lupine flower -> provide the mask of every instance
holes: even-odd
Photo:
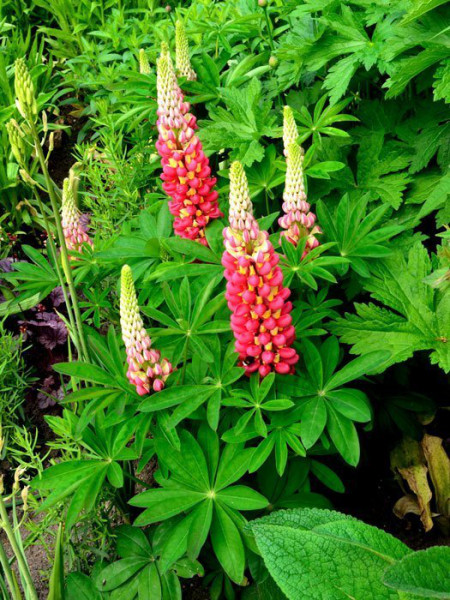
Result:
[[[295,339],[295,331],[290,313],[293,305],[288,299],[291,293],[289,289],[283,286],[283,275],[279,265],[279,257],[275,252],[266,231],[261,231],[254,216],[246,177],[242,165],[235,161],[230,168],[230,194],[229,225],[223,232],[225,249],[222,259],[227,281],[226,297],[232,314],[231,325],[235,338],[235,348],[239,356],[240,364],[245,367],[246,375],[257,371],[263,378],[273,371],[283,374],[293,373],[295,365],[299,358],[292,345]]]
[[[37,105],[35,95],[34,85],[27,67],[23,59],[19,58],[15,60],[15,83],[16,105],[21,115],[25,118],[31,121],[37,114]]]
[[[84,243],[93,246],[92,241],[87,233],[88,229],[88,225],[86,220],[86,216],[81,213],[76,204],[76,178],[71,170],[69,177],[64,179],[63,186],[61,214],[61,220],[67,249],[80,252]]]
[[[185,101],[178,84],[168,48],[164,46],[157,64],[158,118],[157,122],[159,137],[156,147],[161,157],[163,172],[161,176],[164,191],[170,196],[169,209],[174,216],[174,232],[181,237],[197,241],[206,246],[205,228],[211,220],[223,216],[217,204],[218,193],[214,188],[217,179],[212,177],[208,159],[204,154],[201,142],[195,134],[197,128],[196,119],[189,111],[190,105]]]
[[[150,67],[149,62],[145,51],[142,47],[139,51],[139,65],[140,73],[143,74],[149,74],[151,70]]]
[[[310,211],[310,205],[306,199],[303,170],[304,151],[297,142],[298,133],[292,111],[287,105],[284,109],[283,135],[284,149],[287,164],[286,179],[282,207],[285,214],[278,220],[280,226],[286,230],[280,234],[296,246],[301,238],[307,237],[303,258],[314,248],[320,244],[315,235],[321,233],[320,228],[315,225],[316,215]]]
[[[197,76],[191,65],[189,54],[188,38],[187,37],[183,21],[177,19],[176,26],[176,68],[179,75],[191,81],[196,80]]]
[[[151,348],[151,340],[143,325],[139,310],[131,269],[127,264],[122,267],[121,278],[120,317],[122,336],[126,349],[128,366],[127,375],[129,382],[135,386],[139,395],[145,395],[153,391],[157,392],[163,389],[167,378],[173,369],[171,363],[165,359],[161,359],[160,352]]]

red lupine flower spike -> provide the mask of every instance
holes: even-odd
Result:
[[[231,311],[231,326],[236,340],[235,348],[239,355],[240,365],[245,367],[246,375],[258,371],[261,377],[265,377],[272,371],[282,374],[293,373],[299,357],[292,345],[295,339],[295,331],[290,313],[292,309],[292,303],[288,301],[291,291],[283,286],[283,273],[278,265],[279,259],[269,239],[268,233],[260,230],[253,213],[246,176],[241,164],[235,161],[230,168],[230,193],[229,226],[223,231],[225,250],[222,257],[227,283],[226,297]]]
[[[168,49],[165,45],[157,64],[158,118],[157,124],[159,136],[156,147],[161,157],[163,188],[170,197],[169,210],[174,216],[174,232],[181,237],[191,239],[206,245],[205,228],[211,220],[223,216],[217,204],[218,193],[214,188],[217,179],[212,177],[208,159],[204,154],[201,142],[195,134],[197,128],[196,119],[189,111],[191,106],[186,102],[178,85],[174,69]]]

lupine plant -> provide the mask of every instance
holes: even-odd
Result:
[[[405,437],[442,439],[443,372],[450,371],[448,232],[436,231],[448,228],[448,54],[443,3],[288,3],[277,0],[168,3],[133,1],[118,3],[40,1],[14,11],[9,1],[0,6],[0,22],[12,39],[1,37],[9,63],[0,58],[0,122],[5,123],[0,161],[1,193],[13,182],[35,214],[20,233],[28,242],[22,245],[0,230],[0,310],[12,341],[28,334],[21,361],[13,359],[27,377],[10,397],[17,414],[7,421],[0,456],[30,475],[19,501],[21,470],[4,474],[13,494],[0,495],[0,519],[13,552],[0,546],[0,599],[38,597],[27,560],[27,548],[61,524],[48,552],[56,567],[47,571],[51,600],[177,600],[181,598],[305,600],[338,593],[375,600],[426,590],[446,598],[437,581],[407,580],[413,555],[397,540],[329,509],[344,506],[354,479],[372,477],[372,461],[387,463],[390,448],[424,446]],[[427,457],[407,478],[412,490],[421,476],[414,509],[426,502],[427,528],[432,530],[431,506],[444,513],[448,477],[443,445],[426,445]],[[45,320],[61,335],[39,347],[52,378],[38,388],[27,364]],[[391,499],[388,493],[372,512],[384,523]],[[15,379],[4,357],[5,383],[3,407]],[[7,212],[21,210],[7,195]],[[405,508],[400,492],[390,505]],[[358,502],[374,507],[371,494]],[[354,575],[368,567],[367,579]],[[17,517],[21,501],[26,519]]]

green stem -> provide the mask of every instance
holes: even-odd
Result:
[[[80,352],[80,343],[77,330],[74,319],[74,316],[69,296],[67,292],[66,285],[64,281],[63,274],[60,267],[56,250],[52,236],[50,225],[48,220],[40,197],[36,191],[36,196],[44,220],[45,228],[47,235],[47,244],[51,252],[58,278],[63,294],[67,310],[69,320],[73,334],[75,344],[79,354]]]
[[[38,600],[38,598],[27,563],[21,550],[18,545],[8,517],[7,511],[2,496],[0,496],[0,514],[1,526],[5,532],[18,564],[20,575],[26,591],[30,600]]]
[[[269,206],[268,197],[267,189],[265,187],[264,191],[265,195],[265,199],[266,213],[267,215],[270,214]]]
[[[84,358],[88,360],[89,355],[84,335],[80,309],[78,303],[66,245],[59,212],[58,199],[55,192],[54,183],[50,176],[40,142],[38,133],[34,122],[30,122],[31,130],[37,154],[46,183],[49,196],[54,216],[56,228],[61,249],[61,263],[70,293],[81,347]]]
[[[1,565],[7,582],[11,593],[12,600],[22,600],[22,596],[16,579],[10,566],[10,564],[2,543],[0,541],[0,565]]]
[[[274,50],[274,42],[272,34],[272,28],[270,20],[268,14],[267,10],[267,6],[266,5],[263,9],[269,36],[269,44],[272,51]]]
[[[183,361],[182,373],[181,378],[181,384],[183,385],[185,380],[185,376],[187,363],[188,351],[189,345],[189,341],[187,338],[186,340],[184,352]]]

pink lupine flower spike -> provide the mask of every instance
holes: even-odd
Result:
[[[135,385],[139,395],[145,395],[153,391],[157,392],[163,389],[167,378],[173,370],[170,362],[166,358],[161,359],[160,352],[151,347],[151,340],[143,325],[139,310],[131,269],[128,265],[124,265],[121,274],[120,317],[123,341],[125,345],[128,365],[127,376],[131,384]]]
[[[287,106],[284,109],[283,138],[287,166],[285,187],[283,197],[283,207],[284,215],[277,221],[284,230],[281,235],[296,246],[302,237],[308,237],[302,259],[314,248],[318,246],[319,242],[315,236],[321,233],[320,228],[315,225],[316,217],[310,210],[310,205],[306,199],[303,169],[304,151],[297,142],[298,132],[291,108]]]
[[[235,348],[239,355],[240,364],[245,367],[246,375],[257,371],[263,378],[273,371],[282,374],[293,373],[299,357],[292,345],[295,339],[295,331],[291,316],[292,304],[288,299],[291,293],[289,289],[283,286],[283,275],[279,265],[279,257],[275,252],[266,231],[260,231],[253,213],[246,176],[241,164],[235,161],[230,168],[230,193],[229,226],[223,232],[225,249],[222,259],[227,281],[226,297],[232,314],[231,325],[235,338]]]
[[[78,180],[71,169],[68,178],[64,179],[62,196],[61,217],[61,222],[67,249],[73,251],[80,252],[84,243],[93,246],[93,243],[88,234],[88,225],[89,219],[87,215],[81,213],[76,204],[77,188]]]

